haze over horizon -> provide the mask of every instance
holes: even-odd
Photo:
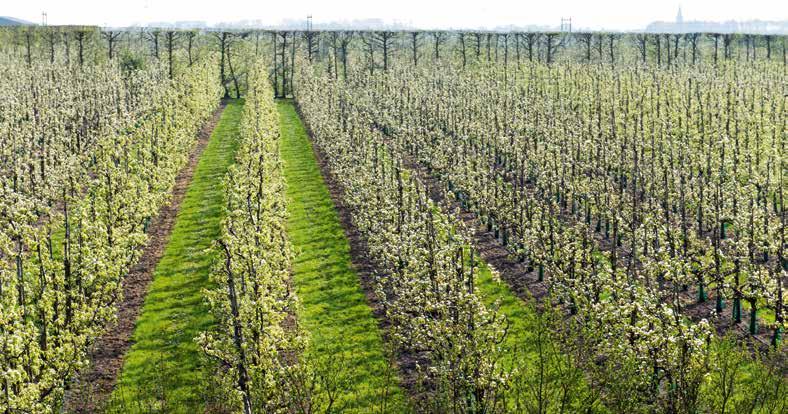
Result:
[[[702,0],[690,0],[663,2],[639,2],[623,0],[601,0],[597,1],[563,0],[531,5],[522,1],[508,0],[490,0],[483,2],[460,0],[440,0],[434,1],[402,0],[390,3],[382,3],[357,0],[336,0],[331,2],[307,0],[296,3],[268,4],[250,0],[203,1],[175,0],[165,1],[143,0],[125,0],[117,3],[98,0],[32,0],[12,3],[0,8],[0,14],[37,23],[41,22],[43,12],[47,13],[48,25],[75,24],[106,26],[144,25],[157,22],[198,21],[211,25],[241,21],[258,21],[263,25],[277,25],[287,20],[306,19],[306,15],[312,15],[315,24],[377,18],[387,23],[395,23],[423,29],[476,28],[491,28],[507,26],[558,26],[562,17],[571,17],[573,29],[641,30],[650,23],[656,21],[674,21],[680,5],[685,21],[699,20],[703,21],[788,20],[788,2],[757,0],[745,2]]]

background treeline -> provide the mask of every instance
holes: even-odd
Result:
[[[386,71],[394,67],[441,64],[464,68],[491,65],[513,66],[529,62],[554,63],[569,62],[616,66],[641,65],[664,68],[700,65],[720,66],[731,62],[744,63],[771,61],[786,63],[786,36],[769,34],[699,33],[525,32],[459,31],[359,31],[347,30],[325,31],[219,30],[206,31],[157,28],[103,29],[91,26],[32,26],[0,29],[0,59],[23,60],[29,64],[45,62],[79,66],[119,58],[126,65],[141,65],[142,58],[166,61],[171,75],[181,66],[190,66],[208,51],[221,52],[220,75],[227,98],[246,90],[250,59],[266,59],[276,96],[292,96],[293,76],[300,61],[311,64],[320,61],[332,76],[346,78],[353,70]]]

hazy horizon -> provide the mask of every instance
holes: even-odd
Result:
[[[513,0],[490,0],[481,2],[437,0],[432,2],[407,0],[390,3],[367,2],[358,0],[342,0],[326,1],[308,0],[296,3],[268,4],[250,0],[202,1],[173,0],[169,1],[127,0],[115,3],[97,0],[56,1],[52,0],[31,0],[7,5],[0,9],[0,14],[37,23],[42,22],[42,12],[47,12],[48,25],[81,24],[103,26],[120,26],[143,25],[158,22],[199,21],[210,25],[242,21],[259,21],[263,25],[277,25],[287,20],[305,20],[307,15],[312,15],[314,24],[370,19],[380,19],[385,22],[426,29],[473,28],[491,28],[507,26],[559,26],[561,18],[572,18],[572,28],[599,30],[641,30],[650,23],[656,21],[674,21],[680,5],[685,21],[699,20],[703,21],[788,20],[788,2],[756,0],[745,2],[701,0],[644,3],[624,0],[606,0],[596,1],[564,0],[535,5]]]

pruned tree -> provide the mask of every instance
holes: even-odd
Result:
[[[422,32],[417,31],[413,31],[409,33],[410,39],[410,43],[412,54],[412,59],[414,68],[418,65],[418,50],[421,42],[421,38]]]
[[[115,44],[118,39],[122,36],[124,32],[120,31],[115,31],[109,30],[111,31],[107,31],[101,32],[102,37],[107,41],[108,47],[108,58],[110,61],[114,59]]]
[[[45,37],[47,41],[49,54],[49,59],[50,63],[55,63],[55,47],[57,40],[59,36],[59,32],[56,28],[49,27],[45,33]]]
[[[546,60],[546,62],[549,66],[554,60],[554,58],[559,49],[563,44],[563,40],[558,39],[561,34],[556,32],[545,33]]]
[[[307,59],[310,64],[313,63],[314,59],[318,52],[318,40],[319,32],[315,31],[308,30],[303,32],[303,37],[305,41],[306,45],[306,49]]]
[[[188,64],[190,68],[193,65],[194,59],[193,55],[194,41],[197,35],[197,31],[191,30],[183,33],[186,39]]]
[[[429,33],[433,40],[434,52],[433,56],[435,60],[440,60],[440,48],[446,41],[447,32],[442,31],[434,31]]]
[[[598,61],[601,66],[605,59],[604,53],[603,48],[604,50],[605,38],[605,33],[597,33],[594,37],[596,40],[595,44],[598,57]]]
[[[78,61],[81,68],[84,63],[84,56],[85,42],[89,33],[91,33],[86,29],[80,29],[75,31],[75,38],[78,44]]]
[[[634,38],[636,46],[640,54],[641,62],[645,65],[647,62],[647,53],[648,39],[648,35],[641,33],[636,34]]]
[[[731,33],[727,33],[722,35],[723,40],[724,56],[725,59],[728,60],[732,58],[733,40],[735,35]]]
[[[329,63],[328,67],[330,75],[333,75],[334,80],[338,78],[339,42],[338,43],[339,33],[336,31],[332,31],[330,34],[331,43],[330,46],[332,53],[333,59],[329,59]]]
[[[363,32],[360,37],[361,40],[364,46],[365,58],[366,58],[367,68],[370,72],[370,76],[374,74],[375,64],[375,43],[374,34],[370,32]]]
[[[526,42],[526,48],[528,52],[528,57],[529,61],[533,61],[534,50],[534,46],[536,45],[538,41],[541,36],[541,34],[533,32],[529,32],[524,35]]]
[[[493,37],[493,33],[487,33],[486,36],[486,52],[487,62],[491,62],[491,42]]]
[[[169,78],[172,79],[174,78],[174,58],[173,53],[176,46],[176,42],[180,37],[181,33],[173,30],[168,30],[165,34],[165,38],[168,57],[168,70]]]
[[[574,34],[574,36],[577,40],[579,44],[583,47],[584,51],[584,61],[590,64],[591,60],[592,33],[588,32],[579,32]]]
[[[700,33],[688,33],[684,35],[690,45],[691,55],[691,61],[692,65],[695,65],[697,60],[698,45],[698,41],[700,37]]]
[[[771,60],[772,50],[772,42],[775,36],[771,35],[765,35],[763,36],[766,46],[767,54],[766,58],[767,60]]]
[[[70,56],[71,58],[70,49],[70,42],[69,37],[70,39],[69,32],[64,30],[63,34],[64,52],[66,65],[69,66],[71,63]]]
[[[294,32],[288,31],[276,31],[274,38],[274,48],[275,62],[274,69],[275,73],[280,72],[282,81],[281,90],[275,87],[275,91],[282,92],[276,97],[287,97],[289,91],[292,95],[292,67],[294,63],[294,59],[287,56],[288,50],[288,45],[290,45],[290,53],[294,53],[293,44],[289,44],[288,41],[295,42],[296,37]],[[280,77],[275,75],[275,80]]]
[[[223,98],[226,99],[230,98],[229,89],[227,85],[227,80],[225,74],[225,63],[228,58],[227,54],[228,48],[229,39],[232,33],[225,31],[212,33],[218,42],[219,49],[220,53],[220,82],[224,90]],[[276,81],[275,84],[276,87]]]
[[[462,58],[462,67],[464,70],[467,64],[467,56],[466,49],[465,34],[461,32],[460,31],[459,36],[460,46]]]
[[[718,33],[712,33],[707,35],[712,38],[713,38],[714,42],[713,61],[715,66],[716,66],[718,62],[718,58],[719,40],[721,35]]]
[[[672,63],[671,42],[671,35],[666,33],[664,36],[666,52],[667,62],[667,66],[670,67]]]
[[[609,55],[611,66],[615,66],[615,52],[616,44],[618,39],[618,35],[614,33],[609,33],[608,36],[608,43]]]
[[[25,47],[25,57],[27,65],[30,66],[32,65],[32,50],[35,40],[34,38],[35,34],[32,28],[26,28],[23,32],[24,43]]]
[[[509,33],[498,34],[499,37],[503,38],[504,48],[504,66],[506,67],[508,64],[509,43]]]
[[[394,40],[396,36],[396,32],[390,31],[378,31],[374,33],[373,38],[378,46],[381,50],[383,57],[383,70],[388,72],[389,65],[389,61],[393,47]]]
[[[339,51],[341,52],[341,56],[343,68],[343,77],[346,81],[348,77],[348,58],[349,54],[350,46],[354,37],[354,31],[344,31],[339,34]]]
[[[476,60],[479,61],[481,57],[481,46],[482,38],[483,34],[479,32],[474,32],[473,35],[475,39],[476,55]]]
[[[144,37],[150,42],[153,50],[153,55],[157,60],[160,59],[160,50],[159,43],[161,31],[157,29],[151,31],[147,31],[143,32]]]

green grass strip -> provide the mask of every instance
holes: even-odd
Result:
[[[476,280],[477,292],[485,305],[491,308],[497,309],[500,313],[505,315],[510,324],[505,346],[509,349],[516,349],[520,352],[528,352],[532,337],[531,333],[535,330],[537,316],[532,304],[528,304],[519,298],[510,288],[506,282],[493,280],[490,269],[484,261],[477,257],[478,274]]]
[[[280,115],[282,136],[281,154],[285,164],[284,172],[287,183],[288,232],[296,254],[293,267],[295,288],[303,306],[298,318],[312,339],[307,353],[314,359],[328,360],[332,372],[339,368],[343,392],[335,408],[342,412],[364,413],[379,412],[395,413],[407,410],[404,395],[397,385],[396,372],[390,369],[380,330],[363,293],[358,276],[352,267],[349,242],[345,235],[336,210],[313,153],[310,140],[291,102],[280,101],[278,107]],[[382,398],[387,387],[390,398]]]
[[[113,407],[122,402],[124,412],[161,411],[183,413],[199,412],[204,400],[204,384],[210,375],[194,338],[213,323],[203,298],[202,289],[210,287],[209,276],[214,257],[210,250],[213,241],[220,236],[224,207],[223,177],[234,160],[234,156],[238,143],[238,129],[242,111],[242,102],[235,101],[226,107],[200,159],[177,216],[173,231],[164,253],[155,270],[151,285],[132,337],[134,344],[126,354],[119,384],[113,395]]]
[[[535,398],[533,383],[529,382],[538,371],[539,355],[535,344],[537,331],[551,328],[547,325],[540,326],[539,317],[533,299],[523,300],[511,289],[507,282],[493,279],[491,270],[488,264],[477,256],[476,263],[478,270],[476,281],[477,294],[488,308],[495,309],[501,314],[505,315],[509,323],[508,334],[502,345],[506,355],[500,360],[505,369],[516,369],[522,372],[514,378],[515,383],[509,393],[509,409],[522,410],[522,407],[512,407],[515,398],[530,400]],[[588,410],[587,412],[599,412],[605,409],[598,404],[593,407],[585,406],[588,386],[583,378],[577,378],[568,403],[575,411]],[[546,334],[543,338],[543,347],[552,349],[554,354],[546,353],[545,358],[553,358],[561,354],[560,345]],[[557,395],[550,391],[545,391],[545,395],[549,395],[550,403],[556,404]],[[547,367],[548,376],[556,375],[555,369],[551,366]],[[563,364],[563,370],[569,367]],[[521,395],[515,397],[515,392]]]

